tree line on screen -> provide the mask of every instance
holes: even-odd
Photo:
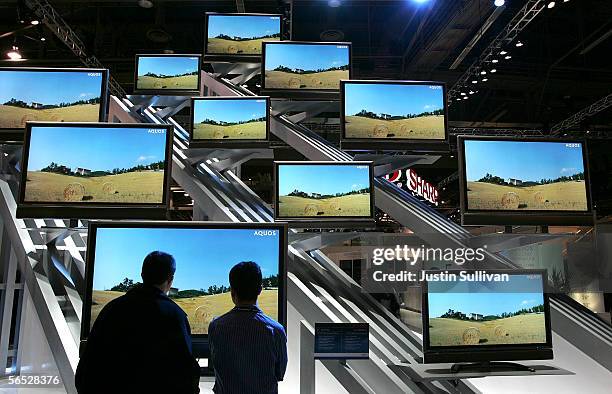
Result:
[[[3,105],[17,107],[21,108],[36,109],[45,109],[64,108],[79,105],[100,104],[100,97],[90,98],[92,99],[73,101],[75,102],[63,102],[58,104],[54,104],[36,105],[36,103],[29,103],[13,98],[3,104]]]
[[[480,320],[468,315],[468,314],[450,309],[445,313],[440,316],[440,318],[445,318],[461,320],[476,321],[474,320],[483,321],[489,321],[517,316],[527,314],[540,313],[544,313],[544,306],[545,305],[541,304],[530,308],[523,308],[518,310],[514,312],[504,312],[500,314],[483,316]]]
[[[192,71],[194,72],[190,72],[181,74],[170,75],[162,74],[158,74],[150,72],[147,72],[144,76],[155,78],[162,78],[160,79],[170,78],[181,77],[186,76],[197,75],[199,71]]]
[[[266,117],[265,116],[263,117],[250,119],[242,121],[232,122],[219,121],[212,119],[207,118],[200,122],[200,124],[205,124],[221,126],[229,126],[245,124],[255,122],[259,122],[266,121]]]
[[[349,71],[349,65],[344,65],[336,67],[332,67],[324,69],[320,68],[315,70],[306,70],[298,68],[290,68],[285,66],[279,65],[273,71],[278,71],[287,73],[300,74],[312,74],[331,71]]]
[[[171,293],[168,297],[177,299],[184,298],[191,298],[203,296],[207,296],[226,293],[230,291],[230,287],[223,285],[210,285],[207,290],[202,288],[198,289],[179,290],[177,293]],[[135,282],[133,280],[126,277],[118,284],[107,290],[108,291],[126,292],[138,285],[141,285],[141,282]],[[272,275],[262,279],[262,285],[264,289],[273,288],[278,288],[279,284],[279,280],[278,275]]]
[[[368,188],[364,188],[343,193],[327,194],[309,193],[301,191],[297,189],[286,195],[291,196],[307,198],[312,199],[325,199],[337,197],[341,197],[351,195],[362,194],[366,194],[370,192],[369,186]]]
[[[417,114],[397,115],[392,116],[384,114],[377,114],[373,112],[363,109],[359,112],[352,116],[357,116],[380,120],[400,120],[409,119],[427,116],[444,116],[444,108],[431,111],[425,111]]]
[[[151,170],[157,171],[165,169],[165,161],[159,161],[146,165],[139,165],[129,168],[118,168],[108,171],[93,171],[86,173],[80,173],[64,165],[52,162],[46,167],[43,168],[39,171],[81,177],[93,177],[113,175]]]
[[[214,38],[226,40],[237,41],[246,41],[271,38],[276,38],[280,37],[280,33],[274,33],[276,34],[271,34],[260,36],[247,37],[231,36],[224,34],[220,34],[215,37]]]
[[[514,185],[508,182],[501,177],[486,173],[485,176],[478,180],[477,182],[489,183],[507,186],[514,186],[523,187],[539,185],[554,184],[552,183],[566,182],[584,180],[584,172],[580,172],[570,176],[563,176],[553,179],[542,179],[538,181],[523,181],[518,185]]]

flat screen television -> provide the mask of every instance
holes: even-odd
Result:
[[[76,123],[59,123],[28,122],[26,129],[17,214],[21,218],[58,218],[81,219],[106,218],[129,219],[147,218],[164,219],[167,212],[171,164],[172,126],[148,124]]]
[[[206,39],[204,54],[205,60],[228,60],[233,61],[240,60],[260,62],[263,41],[280,41],[282,34],[282,14],[266,14],[246,13],[242,14],[230,13],[214,13],[210,12],[205,14],[205,35]]]
[[[591,205],[586,145],[583,141],[531,138],[459,136],[458,140],[460,187],[460,200],[463,224],[488,225],[587,225],[593,221]]]
[[[212,96],[208,97],[193,97],[191,103],[190,147],[201,147],[225,146],[251,148],[261,145],[267,145],[269,136],[269,116],[270,102],[269,97],[255,97],[251,96],[241,97],[225,97]]]
[[[282,41],[280,42],[264,42],[262,58],[262,91],[269,95],[288,97],[307,97],[312,96],[316,97],[325,96],[335,97],[339,96],[340,80],[351,78],[351,44],[344,42],[306,42]]]
[[[344,223],[348,225],[351,221],[366,222],[374,221],[374,205],[373,166],[372,162],[295,162],[275,162],[275,199],[274,210],[276,219],[289,221],[306,226],[315,225],[320,227],[322,222]]]
[[[437,282],[432,276],[429,281],[424,281],[422,287],[423,351],[425,363],[448,363],[551,359],[553,355],[548,294],[545,285],[548,279],[545,270],[502,270],[426,271],[427,275],[444,275],[444,273],[455,275],[454,279],[449,276]]]
[[[0,67],[0,138],[6,138],[12,136],[18,140],[22,140],[25,127],[27,121],[80,122],[101,122],[106,120],[108,100],[108,69],[58,68]]]
[[[446,88],[444,83],[427,81],[386,81],[344,80],[340,82],[342,144],[343,148],[361,148],[391,150],[397,150],[407,148],[429,147],[441,149],[448,148],[446,144],[448,138],[447,127]]]
[[[135,57],[135,76],[134,93],[143,94],[176,95],[198,95],[200,90],[200,82],[201,78],[200,69],[200,62],[201,56],[197,54],[137,54]]]
[[[230,269],[240,261],[253,261],[261,266],[264,288],[257,303],[262,311],[286,327],[286,274],[285,265],[287,228],[284,224],[252,223],[173,222],[160,221],[140,222],[90,221],[89,225],[86,268],[86,290],[83,306],[81,340],[86,339],[99,313],[108,302],[122,295],[141,280],[142,262],[148,253],[157,250],[172,254],[176,261],[176,269],[172,289],[169,295],[187,314],[194,340],[195,357],[207,357],[206,340],[210,321],[233,308],[228,277]]]

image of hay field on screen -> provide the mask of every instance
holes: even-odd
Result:
[[[344,79],[349,79],[349,46],[341,45],[274,44],[266,45],[265,74],[265,87],[269,89],[289,89],[293,90],[308,89],[334,90],[339,88],[339,80]]]
[[[195,57],[165,56],[144,56],[139,58],[138,65],[138,72],[136,84],[136,88],[140,90],[199,90],[198,82],[199,64],[199,59]]]
[[[242,99],[238,100],[222,99],[218,100],[212,99],[194,100],[193,131],[193,140],[262,140],[266,138],[267,122],[267,101],[263,99],[246,100]]]
[[[441,140],[445,139],[445,119],[443,87],[439,85],[370,84],[346,83],[344,96],[345,116],[345,138],[366,139],[408,139]]]
[[[500,293],[480,292],[478,293],[429,293],[429,336],[430,346],[458,346],[539,344],[546,343],[546,329],[544,309],[544,301],[542,293]]]
[[[483,141],[465,140],[465,154],[467,185],[467,205],[469,210],[551,211],[587,211],[588,207],[582,147],[581,143],[509,141]]]
[[[278,194],[278,213],[279,217],[297,218],[302,217],[361,217],[366,218],[371,216],[371,193],[369,179],[369,167],[365,165],[284,165],[280,164],[278,171]]]
[[[106,303],[124,294],[141,281],[140,273],[144,257],[152,251],[159,250],[172,254],[176,261],[176,270],[173,283],[169,296],[187,315],[193,334],[207,334],[209,324],[213,318],[223,315],[234,307],[229,290],[229,271],[236,264],[242,261],[254,261],[261,266],[264,288],[258,300],[258,305],[264,313],[274,319],[278,319],[279,273],[279,252],[278,235],[262,236],[255,235],[255,230],[241,229],[213,229],[139,228],[111,228],[97,230],[91,313],[91,326]]]
[[[60,127],[32,127],[28,159],[24,201],[34,203],[114,203],[161,204],[163,199],[166,143],[165,129],[155,129],[153,133],[148,128],[94,127]]]
[[[0,129],[13,129],[24,128],[27,121],[80,122],[99,122],[103,74],[98,72],[23,71],[1,70],[0,75]]]
[[[208,21],[208,29],[207,52],[209,54],[250,55],[260,55],[262,51],[262,42],[267,41],[279,41],[281,37],[280,28],[280,16],[230,15],[210,15]]]

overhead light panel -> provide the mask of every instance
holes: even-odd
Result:
[[[501,52],[500,50],[500,55],[506,55],[508,52],[504,50],[502,50]]]
[[[496,69],[492,69],[491,68],[490,73],[495,73],[498,71]]]
[[[508,55],[507,56],[506,55],[504,59],[508,60],[512,58],[512,56]]]
[[[487,79],[486,77],[482,79],[483,82],[487,82],[488,81],[488,77]]]
[[[498,63],[499,60],[498,59],[494,59],[490,62],[494,63]]]
[[[506,5],[505,4],[505,0],[494,0],[494,5],[498,7]]]
[[[519,40],[516,44],[515,43],[516,47],[522,47],[524,44],[520,41]]]
[[[550,1],[547,6],[547,8],[551,9],[552,8],[556,5],[556,2],[554,1]]]

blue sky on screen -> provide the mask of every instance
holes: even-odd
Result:
[[[493,295],[489,293],[430,293],[428,297],[429,303],[429,312],[430,318],[439,317],[450,309],[466,313],[476,313],[484,315],[498,315],[504,312],[510,313],[515,312],[523,308],[528,308],[543,304],[543,297],[542,293],[499,293]]]
[[[55,105],[64,102],[73,102],[100,97],[101,89],[102,74],[97,72],[95,76],[89,76],[87,72],[48,72],[38,71],[34,72],[28,71],[0,71],[0,103],[2,104],[13,98],[29,103],[34,102],[46,105]]]
[[[194,120],[197,124],[205,119],[211,119],[219,121],[231,122],[244,121],[257,118],[266,117],[266,100],[212,100],[209,99],[205,100],[196,100],[194,106]]]
[[[249,38],[260,37],[272,34],[280,34],[280,17],[244,15],[237,16],[217,15],[210,15],[208,23],[208,38],[214,38],[221,34],[232,37],[237,36],[243,38]]]
[[[111,170],[115,168],[130,168],[140,164],[145,165],[159,161],[164,160],[166,138],[165,134],[149,133],[147,127],[135,128],[107,127],[103,128],[87,127],[33,127],[30,142],[30,150],[28,158],[28,171],[37,171],[53,162],[67,166],[73,169],[77,167],[85,168],[95,171]]]
[[[349,115],[353,115],[364,109],[378,114],[383,113],[393,115],[418,114],[444,108],[443,90],[441,86],[417,85],[385,84],[351,84],[349,83],[345,85],[345,114]]]
[[[306,70],[327,69],[333,67],[345,66],[349,64],[349,50],[347,46],[331,44],[327,45],[289,44],[266,44],[266,57],[265,62],[266,70],[272,70],[282,65],[291,68],[297,68]]]
[[[482,141],[465,141],[466,176],[468,181],[476,181],[481,178],[487,173],[506,179],[511,178],[519,179],[523,181],[539,181],[543,179],[555,179],[561,176],[569,176],[584,171],[581,143],[576,147],[567,147],[566,143],[558,142]]]
[[[278,274],[279,241],[278,236],[256,236],[253,229],[190,229],[146,228],[136,229],[105,228],[97,230],[93,290],[106,290],[122,281],[125,277],[141,282],[140,274],[144,257],[152,251],[159,250],[172,254],[176,261],[177,267],[173,286],[181,290],[207,288],[212,285],[229,285],[228,274],[233,265],[242,261],[254,261],[260,265],[264,277]]]
[[[191,57],[187,56],[183,57],[179,56],[148,56],[144,57],[140,57],[138,67],[138,75],[144,75],[148,73],[171,76],[172,75],[180,75],[199,71],[199,61],[197,57]]]
[[[362,165],[279,165],[279,191],[280,195],[286,195],[297,189],[303,192],[325,194],[345,193],[351,191],[369,187],[369,167]]]

